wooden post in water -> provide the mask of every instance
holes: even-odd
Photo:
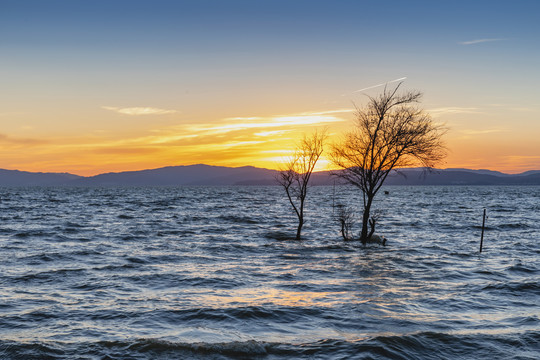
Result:
[[[332,205],[333,213],[333,217],[335,214],[334,215],[335,203],[335,181],[334,179],[333,188],[333,200]]]
[[[483,214],[483,218],[481,234],[480,251],[479,250],[480,254],[482,252],[483,244],[484,231],[485,227],[486,213],[486,209],[484,209]]]

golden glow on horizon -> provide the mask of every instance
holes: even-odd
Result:
[[[125,112],[111,111],[112,116],[122,116],[139,119],[146,113],[146,121],[124,129],[95,130],[85,134],[54,134],[54,128],[49,131],[53,135],[29,136],[40,133],[31,126],[20,125],[17,135],[0,134],[0,168],[39,172],[68,172],[80,175],[95,175],[101,173],[148,169],[176,165],[205,164],[227,166],[243,166],[248,165],[276,169],[288,158],[302,136],[318,127],[329,129],[329,143],[339,141],[341,134],[352,126],[354,108],[271,116],[231,117],[215,121],[182,122],[172,125],[171,110],[132,107],[122,108]],[[502,126],[485,126],[481,123],[473,127],[466,121],[460,122],[462,117],[481,112],[475,108],[455,108],[430,109],[436,121],[446,121],[450,116],[449,132],[445,138],[449,152],[448,159],[438,167],[487,168],[509,173],[516,173],[540,168],[540,159],[535,132],[530,130],[528,137],[514,136],[509,128]],[[327,170],[332,167],[329,161],[323,154],[315,171]],[[168,118],[162,123],[152,121],[163,119],[165,114]]]
[[[252,1],[209,7],[196,1],[167,1],[165,6],[126,6],[110,0],[105,10],[93,1],[38,2],[49,9],[46,17],[38,6],[25,6],[25,2],[11,1],[7,12],[1,4],[0,19],[3,32],[0,98],[0,168],[39,172],[67,172],[85,175],[201,163],[230,166],[254,165],[274,168],[303,135],[317,128],[329,128],[331,142],[350,127],[355,105],[362,107],[368,98],[400,84],[400,91],[417,89],[425,94],[418,105],[451,129],[445,138],[450,153],[441,167],[487,168],[513,173],[540,168],[538,138],[540,124],[538,47],[537,36],[540,22],[536,21],[534,6],[473,6],[467,11],[450,15],[439,6],[416,6],[400,1],[391,14],[379,4],[321,2],[307,11],[302,3],[289,0],[286,11],[268,12],[275,2]],[[428,22],[410,22],[411,16],[426,19],[441,18],[441,26],[434,27]],[[393,20],[373,33],[380,15],[389,16]],[[483,12],[486,16],[470,16],[471,12]],[[255,28],[252,19],[262,19]],[[452,24],[460,22],[459,32]]]
[[[244,117],[228,118],[218,121],[194,124],[192,123],[148,129],[137,134],[116,139],[112,136],[100,135],[67,137],[63,136],[51,137],[47,140],[17,139],[5,136],[0,138],[1,150],[4,160],[3,168],[42,172],[68,172],[80,175],[94,175],[105,172],[137,170],[166,166],[204,163],[213,165],[238,166],[250,165],[275,169],[286,159],[303,133],[311,131],[316,127],[325,127],[345,122],[347,118],[338,116],[347,115],[353,110],[345,109],[325,112],[308,113],[263,117]],[[129,112],[137,112],[140,108],[130,108]],[[324,160],[318,168],[323,171]]]

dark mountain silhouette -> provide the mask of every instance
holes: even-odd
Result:
[[[65,173],[37,173],[14,170],[8,170],[0,169],[0,186],[58,186],[67,184],[82,177],[76,175]]]
[[[529,170],[531,171],[527,171],[520,174],[517,175],[519,176],[525,176],[532,175],[536,175],[540,174],[540,170]]]
[[[471,172],[476,174],[480,174],[498,176],[512,176],[512,175],[496,171],[484,169],[473,170],[469,169],[461,168],[448,168],[444,170],[447,171],[456,171]]]
[[[522,174],[512,175],[486,170],[452,169],[447,169],[441,170],[437,169],[430,172],[426,172],[421,169],[405,169],[399,174],[394,173],[389,176],[385,184],[390,185],[540,185],[540,173]]]
[[[229,167],[200,165],[174,166],[155,169],[102,174],[89,177],[83,177],[66,173],[35,173],[12,170],[0,170],[0,186],[213,186],[236,185],[277,185],[275,178],[277,171],[249,166],[233,168]],[[427,172],[420,168],[401,169],[400,174],[393,172],[386,180],[385,185],[540,185],[540,170],[529,171],[519,174],[506,174],[499,172],[487,170],[453,169],[439,169]],[[341,184],[340,179],[333,177],[330,171],[312,173],[312,185],[324,185]]]
[[[233,168],[227,167],[203,165],[178,166],[174,166],[148,170],[100,174],[100,175],[78,179],[72,182],[71,185],[80,186],[189,186],[204,185],[208,186],[215,185],[236,185],[243,181],[251,181],[255,184],[267,184],[268,180],[272,180],[276,171],[249,166]]]

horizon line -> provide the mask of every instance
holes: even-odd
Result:
[[[135,170],[125,170],[104,172],[93,175],[81,175],[67,171],[61,171],[57,172],[51,171],[32,171],[17,169],[12,169],[0,168],[0,171],[12,171],[36,174],[60,174],[76,176],[83,178],[90,178],[107,174],[114,174],[129,173],[158,170],[166,168],[183,167],[203,166],[235,169],[248,167],[265,170],[276,171],[280,170],[269,168],[251,165],[230,166],[222,165],[217,165],[201,163],[195,163],[193,164],[169,165],[152,168],[146,168]],[[482,168],[474,169],[476,168],[458,167],[448,167],[444,168],[431,168],[434,170],[457,170],[480,171],[487,171],[494,172],[506,175],[520,175],[529,172],[540,171],[540,169],[531,169],[513,173],[509,173],[497,170]],[[420,167],[407,167],[394,169],[394,170],[405,169],[424,169],[425,167],[418,166]],[[320,173],[338,170],[336,169],[328,169],[315,171],[313,173]]]

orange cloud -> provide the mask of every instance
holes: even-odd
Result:
[[[120,108],[116,107],[102,106],[103,109],[113,111],[121,114],[128,115],[138,116],[143,115],[157,115],[172,114],[178,112],[175,110],[169,110],[157,108],[147,107],[140,107]]]
[[[0,144],[11,146],[27,146],[38,145],[47,143],[47,141],[42,139],[26,138],[15,138],[4,134],[0,134]]]
[[[56,136],[44,141],[11,137],[6,135],[0,136],[0,144],[7,143],[20,145],[16,152],[9,150],[7,146],[0,148],[0,157],[7,159],[0,167],[14,168],[31,171],[67,171],[82,175],[91,175],[109,171],[137,170],[164,166],[197,163],[231,166],[251,165],[276,168],[281,160],[294,148],[296,139],[301,138],[302,134],[320,126],[325,127],[331,124],[341,124],[345,122],[343,115],[348,115],[352,110],[348,109],[268,116],[241,117],[228,118],[211,122],[187,123],[135,131],[131,128],[131,134],[124,133],[122,137],[116,137],[114,132],[94,132],[85,136]],[[33,144],[31,151],[22,145]]]

